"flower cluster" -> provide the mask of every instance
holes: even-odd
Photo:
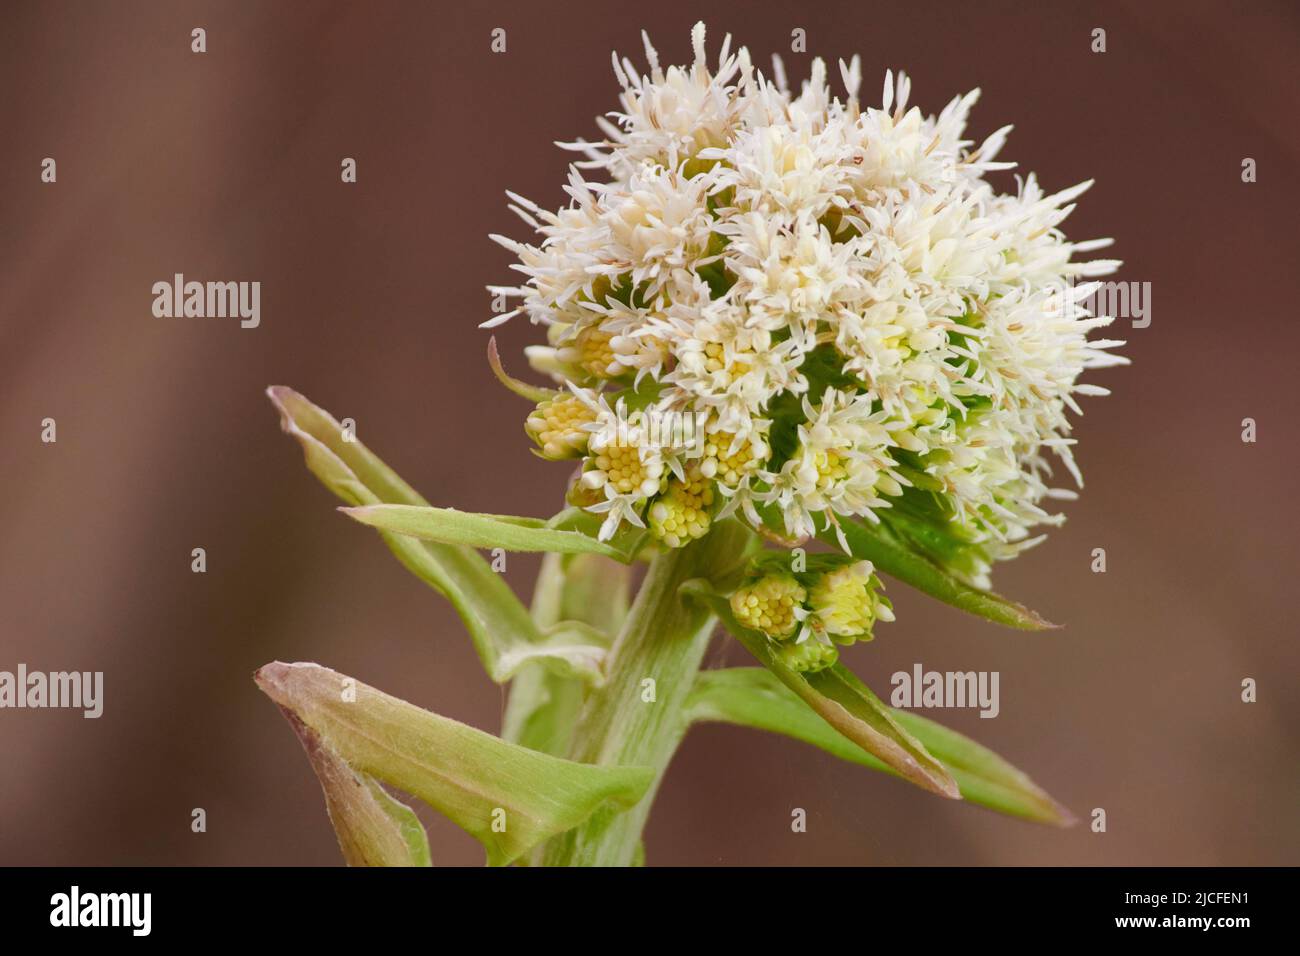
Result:
[[[749,580],[730,595],[730,608],[739,625],[762,633],[772,641],[777,658],[795,671],[812,672],[833,665],[839,657],[835,646],[871,640],[874,622],[894,620],[891,604],[879,591],[883,589],[871,563],[817,555],[812,570],[797,573],[776,568],[771,557],[757,564]]]
[[[887,72],[880,107],[859,103],[860,61],[839,64],[845,95],[833,95],[820,59],[798,93],[789,89],[779,60],[769,79],[726,39],[715,70],[707,66],[703,25],[696,25],[692,66],[663,68],[647,39],[648,74],[615,57],[621,109],[599,122],[603,140],[566,144],[586,157],[570,170],[567,207],[551,213],[511,193],[514,210],[542,236],[536,245],[493,237],[516,254],[523,284],[491,290],[522,301],[487,326],[521,313],[546,328],[547,344],[527,348],[529,363],[561,386],[528,417],[528,429],[545,457],[582,459],[571,500],[604,514],[603,539],[627,524],[646,527],[667,546],[682,545],[733,513],[788,540],[839,529],[842,519],[876,521],[898,515],[941,525],[978,552],[966,575],[979,580],[990,558],[1006,557],[1031,542],[1031,528],[1061,520],[1044,509],[1044,500],[1073,494],[1049,485],[1054,458],[1079,481],[1066,412],[1078,412],[1075,396],[1107,393],[1077,380],[1083,370],[1124,362],[1106,350],[1123,343],[1087,337],[1112,319],[1087,313],[1082,304],[1117,262],[1074,258],[1109,241],[1068,242],[1059,226],[1089,183],[1049,195],[1028,175],[1013,195],[996,192],[984,176],[1014,164],[996,161],[1009,126],[976,145],[963,134],[977,91],[954,99],[935,117],[909,105],[910,80]],[[673,419],[703,422],[699,430],[646,427]],[[581,170],[598,170],[601,182],[584,179]]]

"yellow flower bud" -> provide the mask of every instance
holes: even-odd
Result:
[[[872,627],[877,618],[892,620],[892,612],[874,590],[880,585],[873,573],[873,565],[867,561],[859,561],[820,576],[810,589],[809,602],[814,618],[814,627],[842,643],[850,643],[859,639],[870,639]]]
[[[633,444],[622,444],[612,442],[592,451],[587,461],[595,468],[587,471],[583,478],[594,487],[609,487],[617,494],[634,494],[649,496],[658,491],[664,468],[660,462],[643,460],[639,447]]]
[[[707,436],[700,465],[701,473],[730,488],[737,488],[745,478],[756,470],[766,457],[767,449],[760,443],[751,438],[742,442],[732,451],[735,436],[726,432],[716,432]]]
[[[579,457],[586,452],[590,432],[582,426],[595,421],[595,414],[585,403],[572,394],[562,394],[553,398],[542,401],[526,419],[525,430],[538,446],[542,457],[554,460]]]
[[[740,624],[779,640],[792,636],[798,628],[802,616],[802,607],[807,592],[792,576],[785,574],[773,574],[762,578],[750,585],[737,590],[730,598],[731,608]]]
[[[667,490],[651,507],[648,514],[650,530],[653,536],[671,548],[682,547],[690,541],[702,537],[709,529],[711,522],[710,512],[714,501],[713,483],[694,469],[687,473],[685,482],[671,477],[667,483]]]

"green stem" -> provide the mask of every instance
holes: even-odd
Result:
[[[545,854],[546,865],[627,866],[637,859],[641,835],[662,777],[685,732],[684,706],[715,626],[715,619],[702,605],[683,603],[677,591],[687,579],[712,576],[733,566],[752,535],[734,522],[723,522],[702,540],[655,557],[615,644],[605,687],[590,697],[579,718],[570,755],[578,761],[606,765],[649,766],[656,772],[655,783],[635,808],[621,812],[612,809],[599,811],[580,827],[554,839]]]

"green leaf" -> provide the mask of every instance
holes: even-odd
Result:
[[[536,644],[518,643],[501,652],[492,663],[491,676],[499,683],[509,681],[517,675],[521,668],[531,663],[543,663],[559,676],[580,679],[597,686],[605,681],[603,669],[610,642],[607,635],[580,621],[563,621],[546,629],[543,642]]]
[[[264,693],[308,727],[349,766],[423,800],[484,845],[490,865],[508,865],[548,838],[577,826],[608,803],[625,809],[637,803],[652,783],[653,771],[643,767],[595,766],[564,760],[510,744],[490,734],[424,710],[316,664],[275,662],[260,669],[254,677]]]
[[[557,621],[571,620],[586,623],[612,640],[621,628],[629,610],[631,585],[631,572],[629,566],[595,555],[558,556],[562,578],[555,614]],[[541,609],[535,602],[532,611],[539,624],[550,624],[540,619]]]
[[[871,561],[877,569],[941,601],[986,620],[1022,630],[1044,630],[1058,627],[1026,607],[992,592],[979,590],[968,585],[933,561],[909,547],[886,525],[841,518],[839,524],[850,552],[856,557]],[[817,536],[834,547],[840,546],[833,527]]]
[[[266,392],[280,413],[282,429],[299,441],[303,448],[309,469],[328,487],[341,498],[353,504],[377,502],[427,504],[418,494],[359,441],[345,439],[345,430],[336,420],[298,393],[284,386],[271,386]]]
[[[547,638],[503,579],[472,547],[427,541],[380,531],[386,543],[405,567],[451,602],[463,620],[486,671],[497,680],[503,679],[499,658],[518,653],[521,645],[543,643]],[[280,413],[282,429],[301,443],[309,469],[332,491],[346,502],[359,506],[394,504],[427,507],[427,502],[359,441],[345,439],[343,427],[328,414],[291,389],[273,385],[267,392]],[[561,659],[555,664],[568,671],[570,664]]]
[[[732,612],[728,600],[713,592],[703,581],[692,581],[683,586],[684,594],[706,601],[728,630],[772,674],[810,707],[836,731],[889,766],[903,778],[927,790],[949,798],[959,799],[959,789],[947,769],[927,751],[925,747],[902,727],[883,703],[849,671],[840,664],[816,673],[799,673],[785,666],[772,651],[772,642],[764,635],[740,625]]]
[[[903,544],[931,559],[966,583],[978,588],[987,586],[976,579],[987,574],[993,559],[991,543],[978,541],[969,527],[960,522],[946,494],[913,486],[902,489],[902,494],[892,499],[890,508],[880,510],[879,517]]]
[[[462,512],[457,509],[391,504],[339,508],[359,522],[384,531],[441,543],[491,549],[500,548],[514,552],[592,553],[620,559],[622,552],[582,533],[546,527],[546,520]]]
[[[691,721],[717,721],[779,733],[810,744],[839,758],[891,774],[898,772],[839,734],[775,676],[762,668],[746,667],[700,673],[688,706]],[[1058,826],[1071,826],[1076,818],[1023,773],[989,749],[926,718],[904,710],[892,709],[894,719],[926,747],[950,772],[965,800],[1017,818]]]
[[[576,532],[593,539],[597,538],[604,517],[580,508],[568,507],[558,513],[546,522],[545,527],[559,530]],[[639,528],[624,522],[605,543],[616,550],[615,560],[627,565],[638,558],[650,534],[647,529]]]
[[[901,710],[893,710],[898,722],[924,743],[952,772],[957,779],[966,799],[1003,813],[1033,821],[1065,827],[1074,825],[1077,821],[1073,814],[1043,790],[1028,776],[994,752],[965,736],[918,714]]]
[[[563,621],[579,622],[593,629],[608,646],[622,625],[629,607],[630,568],[624,564],[593,554],[563,555],[549,552],[543,559],[530,612],[539,627],[551,628]],[[507,740],[551,755],[567,755],[574,727],[583,702],[583,685],[558,673],[555,667],[524,666],[511,681],[501,734]]]
[[[351,866],[415,867],[432,865],[428,843],[423,826],[411,809],[391,796],[374,777],[356,771],[288,708],[281,709],[297,734],[324,792],[328,815],[334,828],[346,863]]]

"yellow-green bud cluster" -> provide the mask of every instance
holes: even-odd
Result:
[[[590,431],[582,427],[595,421],[595,413],[582,401],[573,394],[562,394],[540,402],[525,422],[525,430],[538,445],[540,455],[546,459],[556,460],[580,457],[586,453]]]
[[[603,378],[622,371],[617,355],[612,346],[612,335],[596,327],[591,327],[579,333],[573,346],[562,351],[560,355],[576,364],[594,378]]]
[[[732,488],[738,487],[744,479],[757,471],[768,453],[766,446],[754,438],[748,438],[740,442],[735,442],[735,436],[726,432],[718,432],[708,436],[704,447],[700,469],[702,474]],[[732,451],[732,444],[739,446]]]
[[[810,637],[800,642],[785,642],[779,645],[776,651],[777,658],[789,668],[802,673],[813,673],[834,665],[838,659],[838,650],[832,645],[814,637]]]
[[[711,510],[714,500],[713,483],[695,470],[687,473],[684,481],[671,477],[667,483],[667,489],[651,506],[648,513],[650,531],[655,538],[670,548],[678,548],[706,534],[711,524]]]
[[[873,565],[867,561],[859,561],[819,575],[809,589],[809,607],[812,613],[814,629],[831,637],[836,643],[849,644],[860,639],[869,641],[875,620],[893,621],[894,617],[887,599],[876,592],[881,585],[873,572]]]
[[[655,461],[645,461],[637,445],[612,442],[597,448],[592,446],[581,481],[593,488],[609,488],[615,494],[631,494],[652,495],[659,489],[664,469],[662,463]]]
[[[872,639],[872,627],[877,620],[891,621],[895,618],[888,601],[878,593],[881,586],[869,561],[846,562],[839,556],[819,555],[808,558],[811,570],[785,571],[773,551],[756,560],[755,576],[731,595],[730,607],[739,625],[762,633],[774,642],[773,654],[788,667],[799,672],[815,672],[833,665],[838,659],[837,645]]]
[[[761,632],[770,638],[781,640],[793,636],[799,627],[803,614],[803,604],[807,596],[806,589],[790,574],[771,574],[760,578],[749,585],[736,590],[730,598],[731,609],[737,620],[745,627]]]

